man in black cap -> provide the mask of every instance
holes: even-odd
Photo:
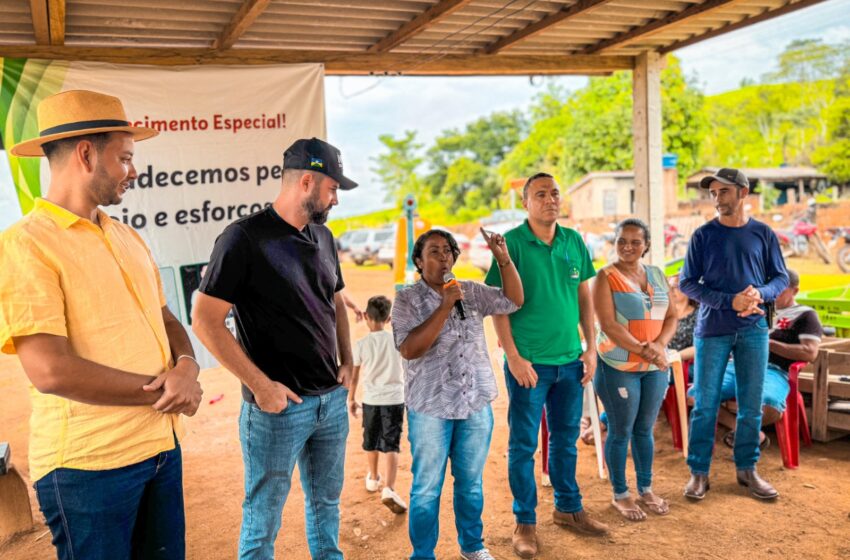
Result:
[[[285,153],[281,192],[270,207],[230,224],[216,241],[193,313],[193,330],[216,358],[242,382],[243,400],[239,423],[245,473],[245,497],[239,547],[240,559],[272,559],[283,507],[290,488],[293,469],[297,461],[304,493],[307,538],[312,558],[342,559],[338,545],[339,507],[348,424],[346,403],[352,360],[348,320],[341,292],[344,286],[333,237],[324,224],[332,207],[337,204],[337,189],[353,189],[358,185],[344,176],[339,150],[320,139],[298,139]],[[236,320],[238,337],[234,338],[223,322],[232,307]]]
[[[779,493],[755,471],[759,455],[759,433],[762,417],[762,396],[769,346],[764,304],[774,301],[788,285],[788,276],[777,238],[769,226],[747,216],[744,206],[749,192],[749,183],[742,171],[723,167],[714,175],[703,178],[699,186],[708,190],[719,216],[697,229],[691,238],[685,263],[680,276],[680,290],[700,303],[694,341],[696,355],[694,389],[695,404],[691,417],[688,463],[692,475],[684,490],[685,497],[701,501],[710,487],[708,481],[723,379],[730,356],[734,359],[736,372],[737,426],[734,453],[738,484],[746,487],[755,498],[774,499]]]

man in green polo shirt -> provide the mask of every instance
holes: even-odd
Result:
[[[537,554],[536,519],[537,494],[534,472],[534,461],[542,412],[545,405],[550,436],[549,472],[555,497],[554,523],[587,534],[605,534],[608,527],[590,518],[584,510],[575,477],[577,452],[576,443],[579,434],[584,387],[592,378],[596,365],[594,316],[589,281],[595,273],[587,248],[577,231],[557,225],[560,208],[559,186],[551,175],[540,172],[530,177],[524,185],[522,202],[529,215],[525,223],[505,233],[508,251],[519,272],[525,292],[525,303],[520,310],[509,316],[494,316],[494,324],[506,356],[505,375],[509,398],[509,481],[514,498],[513,507],[517,525],[513,535],[513,549],[521,558],[530,558]],[[485,280],[488,285],[500,286],[502,280],[494,263]],[[580,324],[587,345],[583,351],[578,329]]]

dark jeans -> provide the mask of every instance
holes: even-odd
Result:
[[[142,462],[121,468],[101,471],[88,471],[65,468],[56,469],[36,482],[35,487],[40,507],[52,534],[52,541],[61,560],[185,559],[185,527],[182,480],[182,457],[179,445],[173,450],[159,454]]]
[[[508,462],[509,484],[514,498],[513,511],[518,524],[536,524],[537,491],[534,472],[534,455],[538,447],[541,418],[545,406],[549,431],[549,473],[554,493],[554,505],[557,510],[566,513],[575,513],[583,510],[580,491],[575,477],[577,456],[576,441],[579,435],[584,389],[580,382],[583,376],[583,363],[577,360],[563,365],[532,364],[538,376],[538,384],[533,388],[523,388],[518,384],[505,363],[504,367],[509,398],[508,422],[509,426]]]

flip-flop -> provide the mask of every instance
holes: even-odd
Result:
[[[646,518],[646,514],[636,504],[634,508],[627,508],[622,506],[618,504],[616,500],[612,499],[612,505],[623,517],[629,521],[635,522],[644,521]],[[640,517],[635,518],[629,517],[630,512],[636,514]]]
[[[734,449],[735,435],[735,431],[733,430],[727,433],[723,438],[723,443],[731,449]],[[759,443],[759,447],[762,451],[768,449],[771,443],[770,438],[764,433],[764,439]]]
[[[659,502],[651,502],[647,500],[642,496],[636,499],[636,502],[641,504],[651,511],[655,514],[661,516],[667,515],[670,511],[668,502],[659,496],[655,496],[661,501]]]

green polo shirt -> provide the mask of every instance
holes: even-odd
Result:
[[[533,363],[547,365],[560,365],[577,360],[582,351],[578,327],[579,323],[579,311],[578,288],[580,283],[596,275],[587,249],[580,235],[574,230],[556,225],[556,233],[551,246],[538,239],[531,231],[527,219],[523,224],[505,233],[506,246],[522,280],[525,298],[522,308],[509,316],[513,336],[520,355]],[[502,286],[502,281],[498,266],[493,262],[484,282],[492,286]]]

